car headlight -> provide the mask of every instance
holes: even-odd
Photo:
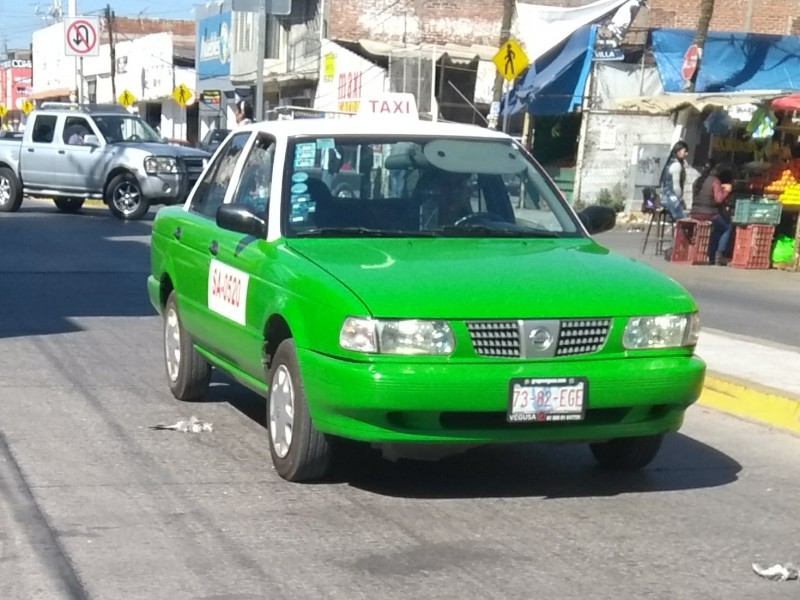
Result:
[[[173,157],[149,156],[144,160],[144,166],[146,173],[150,174],[165,173],[178,173],[178,166],[177,159]]]
[[[408,319],[402,320],[383,320],[364,318],[348,317],[341,328],[339,339],[341,347],[348,350],[365,353],[404,355],[448,355],[453,352],[455,341],[451,328],[445,321]]]
[[[685,347],[691,347],[697,345],[700,329],[700,322],[698,313],[691,314],[651,316],[647,317],[634,317],[629,319],[623,334],[623,345],[625,349],[634,350]]]

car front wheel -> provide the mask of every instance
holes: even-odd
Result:
[[[115,217],[124,220],[137,220],[143,218],[149,208],[149,202],[143,195],[138,182],[131,173],[123,173],[113,178],[107,187],[106,200],[110,210]]]
[[[182,327],[175,296],[174,290],[168,298],[164,311],[164,343],[166,372],[170,390],[175,398],[182,401],[195,401],[204,397],[208,391],[212,366],[195,350],[191,336]]]
[[[288,338],[279,345],[268,374],[268,408],[267,413],[270,447],[273,465],[280,476],[288,481],[297,482],[310,481],[322,479],[328,472],[331,462],[331,444],[326,435],[316,430],[312,422],[308,408],[296,353],[294,341]]]
[[[659,452],[664,435],[612,439],[604,443],[590,443],[591,452],[600,466],[607,469],[630,471],[641,469],[649,465]]]

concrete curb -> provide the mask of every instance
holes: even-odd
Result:
[[[800,399],[787,392],[764,387],[754,383],[708,373],[698,404],[747,419],[795,433],[800,435]]]

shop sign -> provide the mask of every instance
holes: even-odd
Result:
[[[333,82],[335,73],[336,56],[333,52],[328,52],[324,57],[324,81],[329,83]]]
[[[323,58],[320,62],[318,83],[313,108],[322,111],[357,112],[364,97],[376,97],[384,92],[386,77],[386,70],[333,42],[324,40],[321,52]]]
[[[231,17],[231,12],[226,12],[203,19],[198,22],[197,29],[198,33],[196,51],[197,73],[199,79],[204,79],[229,76],[231,53],[230,47]]]
[[[205,90],[201,95],[201,102],[206,105],[211,106],[220,106],[221,102],[221,90]]]

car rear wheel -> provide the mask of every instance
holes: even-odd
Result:
[[[599,465],[606,469],[630,471],[641,469],[649,465],[659,452],[663,439],[663,435],[612,439],[604,443],[590,443],[591,452]]]
[[[5,167],[0,169],[0,212],[16,212],[19,208],[22,202],[23,197],[21,184],[13,171]]]
[[[164,312],[164,330],[165,366],[170,390],[175,398],[182,401],[195,401],[204,397],[208,391],[212,366],[195,350],[191,336],[182,327],[174,292],[171,292],[167,301]]]
[[[268,374],[268,408],[267,413],[270,447],[273,465],[280,476],[288,481],[297,482],[319,480],[327,474],[331,463],[332,450],[329,438],[314,427],[309,413],[293,340],[288,338],[279,345]]]
[[[54,202],[57,208],[61,211],[67,213],[76,213],[81,209],[85,201],[84,199],[78,198],[55,198]]]
[[[143,196],[138,181],[131,173],[123,173],[113,178],[107,187],[106,196],[106,201],[112,214],[121,220],[137,220],[142,218],[147,212],[149,208],[149,201]]]

